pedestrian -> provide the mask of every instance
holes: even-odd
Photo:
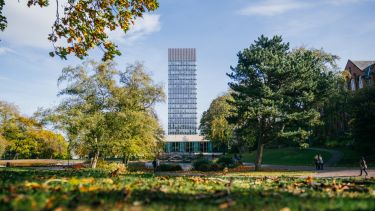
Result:
[[[361,157],[360,162],[360,175],[358,176],[362,176],[362,172],[365,172],[366,176],[368,176],[367,167],[366,161],[365,161],[364,157]]]
[[[325,169],[323,168],[324,164],[323,158],[319,152],[318,157],[319,161],[318,159],[319,167],[319,169],[321,170]]]
[[[323,170],[323,167],[324,163],[322,155],[319,153],[318,156],[319,170]]]
[[[154,173],[156,173],[157,163],[156,157],[152,162],[152,166],[153,166]]]
[[[315,164],[316,170],[319,170],[319,157],[317,153],[314,158],[314,162]]]
[[[236,165],[238,162],[238,158],[236,152],[233,156],[232,160],[233,160]]]

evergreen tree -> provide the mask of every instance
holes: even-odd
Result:
[[[232,122],[237,124],[237,127],[255,135],[257,144],[257,153],[255,165],[258,171],[261,167],[264,145],[272,141],[286,139],[296,141],[302,146],[306,146],[305,142],[312,132],[313,127],[320,124],[320,114],[318,108],[320,95],[326,94],[326,88],[320,86],[319,80],[325,74],[333,68],[336,57],[319,50],[309,50],[302,48],[291,50],[289,48],[289,43],[284,43],[279,35],[269,38],[262,35],[248,48],[238,53],[238,63],[236,67],[231,67],[232,72],[227,75],[233,80],[229,84],[230,88],[234,91],[232,95],[234,99],[233,104],[237,111],[235,115],[230,118]]]

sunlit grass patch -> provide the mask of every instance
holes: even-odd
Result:
[[[324,179],[308,177],[311,172],[279,171],[263,172],[244,172],[221,174],[208,174],[204,176],[160,176],[149,173],[133,172],[110,177],[108,171],[86,169],[78,170],[70,169],[59,171],[44,170],[0,169],[0,207],[5,210],[38,210],[59,208],[63,210],[82,209],[94,209],[109,210],[139,208],[146,210],[214,210],[221,208],[229,208],[233,210],[257,210],[261,209],[276,210],[287,207],[293,210],[309,209],[314,210],[335,209],[342,210],[359,209],[373,210],[375,206],[375,180],[358,178]],[[307,176],[302,179],[301,175]]]

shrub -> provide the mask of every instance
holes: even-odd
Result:
[[[160,166],[158,168],[159,171],[181,171],[182,169],[182,167],[180,165],[176,164],[160,164]]]
[[[222,156],[218,158],[217,163],[218,163],[226,167],[231,166],[229,165],[234,165],[234,162],[232,158],[227,156]]]
[[[126,166],[124,164],[120,163],[113,162],[109,162],[102,160],[98,160],[97,167],[97,168],[112,172],[117,170],[118,175],[119,174],[126,173]]]
[[[235,162],[232,158],[233,157],[225,156],[221,156],[217,161],[218,164],[224,167],[233,168],[238,167],[240,163],[239,162]]]
[[[128,170],[128,171],[133,172],[141,171],[146,172],[152,171],[153,170],[148,168],[144,165],[146,164],[142,162],[129,162],[127,166]]]
[[[219,171],[223,169],[223,166],[219,165],[221,164],[213,163],[212,161],[202,158],[198,159],[193,162],[193,168],[198,171]]]

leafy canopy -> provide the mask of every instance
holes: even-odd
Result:
[[[350,124],[352,135],[354,140],[355,148],[364,156],[368,156],[371,160],[375,160],[375,155],[374,157],[375,149],[374,134],[375,128],[375,87],[371,86],[354,92],[352,96],[349,101],[349,113],[351,117]]]
[[[233,100],[232,96],[228,93],[225,94],[218,97],[212,101],[208,110],[204,111],[201,119],[199,128],[202,135],[204,135],[207,139],[212,141],[215,146],[219,148],[228,150],[232,145],[234,140],[233,133],[234,129],[234,125],[229,123],[227,119],[233,111],[233,106],[227,102]]]
[[[42,126],[36,119],[23,116],[20,114],[16,106],[0,100],[0,157],[4,152],[8,157],[12,156],[20,158],[66,158],[67,154],[67,143],[62,135],[56,133],[45,129]]]
[[[123,156],[126,161],[130,157],[146,157],[151,155],[158,146],[158,142],[163,134],[156,116],[153,110],[155,103],[163,101],[164,97],[162,86],[154,84],[151,78],[144,70],[143,65],[137,64],[129,66],[126,71],[122,72],[115,69],[115,64],[111,62],[107,62],[98,64],[94,62],[88,62],[81,66],[64,68],[62,74],[59,79],[59,84],[63,87],[58,94],[65,97],[58,107],[52,110],[46,111],[47,116],[46,120],[53,122],[60,129],[65,131],[70,142],[71,146],[75,153],[83,157],[94,157],[95,163],[99,156]],[[91,167],[95,167],[94,163]]]
[[[47,38],[53,43],[54,51],[50,52],[50,56],[56,55],[63,59],[67,59],[67,55],[72,54],[81,59],[88,56],[88,50],[98,47],[104,52],[103,61],[109,60],[121,54],[114,42],[109,41],[108,32],[119,29],[126,33],[130,28],[136,18],[141,17],[143,13],[156,10],[160,4],[155,0],[68,0],[67,3],[61,5],[58,0],[56,2],[56,18],[52,27],[52,31]],[[36,6],[45,7],[49,6],[50,0],[27,0],[27,7]],[[4,31],[7,25],[6,17],[2,14],[2,10],[5,3],[4,0],[0,0],[0,31]],[[58,10],[62,5],[63,11]]]

